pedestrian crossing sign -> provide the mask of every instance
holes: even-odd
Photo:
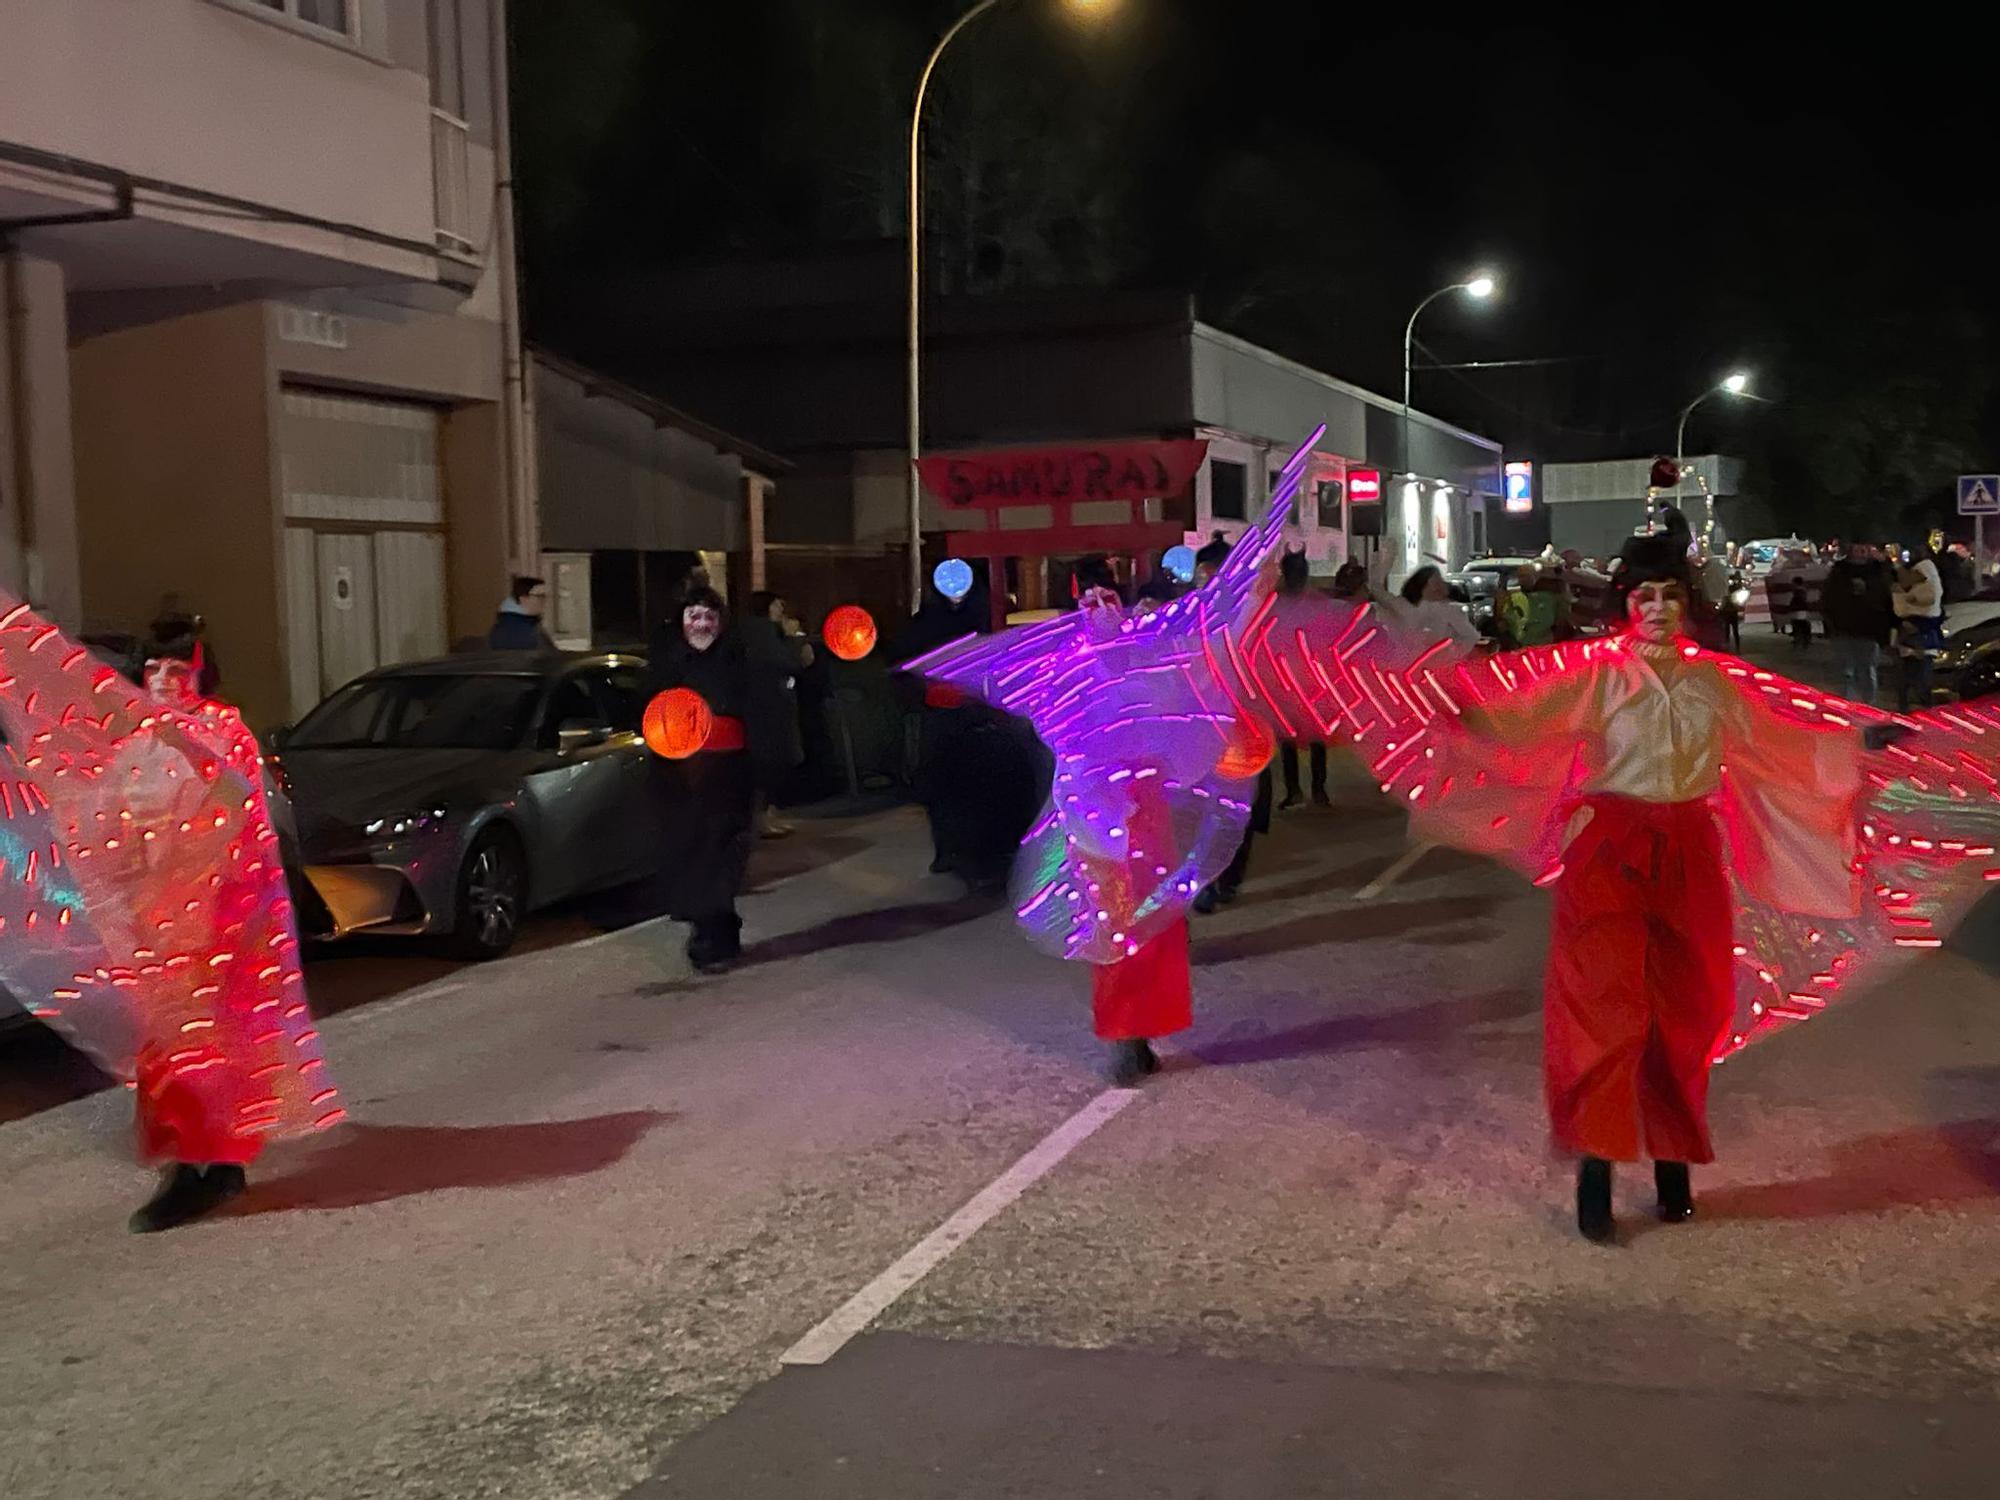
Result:
[[[1958,480],[1958,513],[1963,516],[2000,515],[2000,475],[1961,475]]]

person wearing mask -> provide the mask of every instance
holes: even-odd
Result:
[[[541,577],[517,576],[512,579],[508,597],[500,605],[487,639],[487,648],[497,651],[552,652],[557,648],[544,629],[542,622],[548,599],[547,585]]]
[[[685,595],[678,619],[663,623],[651,640],[646,689],[647,702],[669,689],[686,688],[701,696],[713,717],[713,728],[701,750],[681,761],[654,758],[652,769],[666,833],[660,876],[667,915],[689,924],[687,959],[699,974],[726,972],[741,956],[741,920],[736,910],[754,835],[757,746],[751,735],[756,679],[740,635],[729,629],[723,601],[713,589],[695,586]]]
[[[1303,552],[1287,552],[1280,561],[1279,582],[1273,608],[1274,627],[1281,639],[1290,639],[1300,630],[1306,630],[1311,638],[1323,638],[1337,609],[1330,599],[1311,587],[1309,561]],[[1285,790],[1279,810],[1291,810],[1304,805],[1301,789],[1300,741],[1288,740],[1281,745],[1280,758]],[[1329,807],[1327,741],[1316,736],[1309,739],[1311,799],[1316,807]]]
[[[220,689],[222,676],[218,661],[206,638],[206,623],[204,618],[183,608],[177,595],[167,595],[151,625],[149,638],[142,649],[143,660],[171,659],[192,664],[195,691],[201,699],[215,699]]]
[[[1894,630],[1895,616],[1889,569],[1866,542],[1851,543],[1846,556],[1832,566],[1822,586],[1822,613],[1831,645],[1841,668],[1844,692],[1851,700],[1873,706],[1879,686],[1878,659]]]
[[[810,666],[814,654],[798,622],[790,617],[783,598],[767,590],[751,594],[749,611],[741,626],[746,659],[752,675],[751,739],[758,747],[756,766],[758,781],[758,834],[764,838],[785,837],[793,830],[774,816],[771,802],[788,789],[805,757],[797,692],[797,676]]]

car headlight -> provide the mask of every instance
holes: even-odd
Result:
[[[364,825],[363,834],[370,838],[395,838],[418,832],[441,822],[445,816],[445,809],[437,807],[419,810],[392,817],[376,818]]]

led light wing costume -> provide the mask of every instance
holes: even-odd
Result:
[[[0,597],[0,895],[0,983],[29,1010],[135,1090],[142,1158],[191,1163],[247,1163],[268,1137],[323,1128],[343,1118],[305,1001],[287,888],[254,739],[233,711],[213,703],[187,714],[157,703],[16,600]]]
[[[1681,761],[1669,731],[1617,712],[1655,675],[1622,636],[1464,661],[1454,642],[1413,630],[1400,612],[1340,603],[1311,629],[1284,634],[1273,619],[1269,573],[1314,435],[1285,468],[1270,511],[1208,585],[1148,612],[1111,619],[1084,612],[940,650],[911,668],[1027,718],[1057,757],[1055,793],[1017,859],[1015,882],[1022,925],[1045,950],[1097,964],[1117,963],[1176,926],[1196,892],[1226,864],[1240,837],[1252,784],[1273,740],[1320,734],[1351,746],[1411,809],[1423,834],[1500,859],[1543,885],[1608,842],[1618,859],[1667,830],[1617,818],[1615,799],[1711,807],[1718,863],[1698,857],[1675,878],[1720,893],[1710,917],[1731,924],[1729,1001],[1701,1046],[1717,1057],[1811,1015],[1913,952],[1936,946],[2000,871],[2000,715],[1968,704],[1898,718],[1910,739],[1867,750],[1862,731],[1888,716],[1682,642],[1683,711],[1712,728],[1692,764]]]

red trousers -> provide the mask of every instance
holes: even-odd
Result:
[[[1552,939],[1545,980],[1545,1086],[1553,1140],[1560,1150],[1618,1161],[1640,1157],[1696,1163],[1713,1161],[1706,1111],[1709,1064],[1733,1015],[1732,903],[1714,812],[1707,802],[1660,804],[1600,795],[1587,802],[1594,815],[1565,852],[1565,872],[1556,885]]]
[[[1105,1040],[1151,1039],[1186,1029],[1193,1024],[1188,922],[1183,918],[1131,956],[1114,964],[1093,966],[1093,1019],[1096,1036]]]
[[[135,1122],[139,1158],[145,1162],[198,1165],[228,1164],[246,1166],[260,1154],[263,1136],[244,1125],[262,1088],[252,1086],[240,1067],[216,1047],[182,1048],[169,1055],[151,1045],[141,1051],[136,1067]]]

